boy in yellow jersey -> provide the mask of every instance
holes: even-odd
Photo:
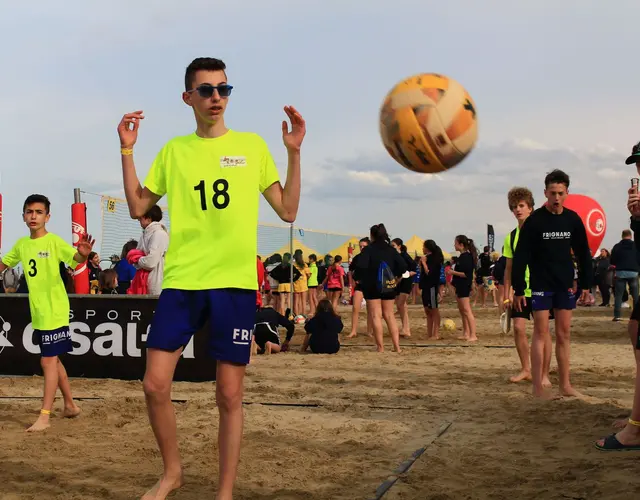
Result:
[[[503,304],[511,303],[511,275],[514,253],[517,246],[521,227],[534,209],[534,200],[532,192],[526,187],[513,187],[508,194],[508,201],[509,207],[518,222],[518,226],[505,237],[503,255],[507,259],[504,280],[504,291]],[[525,320],[531,320],[532,314],[531,301],[527,300],[526,304],[522,311],[517,311],[511,307],[511,315],[513,324],[515,345],[521,364],[521,372],[510,378],[510,382],[516,383],[525,380],[531,380],[531,365]],[[549,373],[552,354],[552,344],[550,336],[545,340],[544,353],[544,361],[543,386],[551,387]],[[531,298],[529,271],[528,266],[525,271],[525,278],[526,284],[525,297]]]
[[[214,58],[197,58],[186,68],[183,100],[195,112],[196,132],[172,139],[161,149],[150,169],[143,188],[138,180],[133,159],[133,150],[143,112],[139,111],[124,115],[119,125],[124,186],[131,217],[138,218],[166,194],[171,225],[170,241],[165,260],[163,288],[147,340],[146,369],[143,383],[150,421],[163,458],[164,468],[162,477],[142,498],[146,500],[162,500],[183,484],[183,473],[178,447],[175,415],[170,397],[173,374],[180,355],[194,333],[210,321],[210,353],[217,362],[216,397],[220,418],[218,438],[219,448],[219,467],[218,500],[231,499],[239,461],[243,424],[242,399],[245,368],[249,360],[256,310],[257,271],[256,266],[259,193],[263,195],[282,220],[293,223],[297,214],[300,195],[300,149],[306,132],[305,121],[295,108],[287,106],[283,109],[291,122],[291,131],[286,121],[282,122],[283,141],[288,153],[287,179],[283,189],[274,162],[265,141],[256,134],[230,130],[225,126],[224,115],[232,88],[227,82],[226,67],[222,61]]]
[[[63,417],[72,418],[80,415],[80,409],[73,400],[67,373],[58,356],[73,351],[69,325],[70,303],[60,272],[60,262],[72,267],[86,261],[94,242],[91,237],[83,236],[75,249],[58,236],[47,232],[46,225],[50,217],[50,202],[45,196],[36,194],[28,197],[23,206],[23,218],[30,230],[30,236],[21,238],[0,262],[0,272],[22,263],[29,291],[30,310],[35,342],[41,348],[41,364],[44,376],[44,391],[42,407],[39,418],[26,431],[30,432],[46,430],[50,425],[49,420],[58,386],[60,388],[64,401]]]

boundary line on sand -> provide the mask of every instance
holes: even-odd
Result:
[[[515,349],[515,345],[479,345],[457,344],[400,344],[401,349],[402,348],[473,348],[514,349]],[[376,346],[372,344],[359,344],[345,343],[340,345],[340,347],[356,347],[369,348]]]
[[[385,481],[376,488],[375,496],[370,499],[372,500],[380,500],[396,483],[400,479],[400,475],[406,473],[420,456],[425,452],[428,447],[432,444],[448,430],[453,423],[453,421],[443,423],[435,436],[430,439],[425,445],[413,452],[413,454],[407,460],[403,461]]]
[[[242,405],[258,405],[280,407],[318,408],[323,408],[329,406],[333,406],[322,403],[297,403],[275,402],[249,401],[243,401]],[[403,406],[368,405],[363,405],[368,409],[391,410],[416,410],[421,407]],[[0,401],[5,400],[41,400],[42,396],[0,396]],[[82,401],[101,400],[110,399],[106,397],[92,397],[74,397],[74,400]],[[170,401],[177,403],[187,403],[192,400],[181,398],[175,398]],[[349,404],[348,407],[355,406],[358,404]],[[56,397],[57,400],[63,399],[60,397]]]

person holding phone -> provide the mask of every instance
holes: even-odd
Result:
[[[640,313],[640,300],[634,304],[633,311],[628,326],[628,333],[633,347],[636,364],[636,373],[634,399],[630,416],[628,420],[622,423],[622,429],[617,433],[612,434],[605,438],[598,440],[595,444],[596,448],[602,451],[640,451],[640,335],[639,331]],[[638,191],[638,179],[631,179],[631,187],[628,192],[627,208],[631,216],[630,227],[633,232],[636,246],[640,245],[640,195]],[[632,154],[626,159],[626,164],[635,164],[638,173],[640,176],[640,141],[632,148]]]

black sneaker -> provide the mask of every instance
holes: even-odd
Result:
[[[616,317],[614,317],[613,320],[613,322],[621,322],[622,320],[622,318]]]

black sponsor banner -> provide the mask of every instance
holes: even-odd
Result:
[[[70,329],[74,348],[72,352],[61,357],[70,377],[107,378],[130,380],[142,379],[145,371],[145,343],[157,299],[138,296],[122,296],[70,295]],[[20,294],[0,294],[0,375],[28,375],[41,374],[39,346],[34,343],[29,307],[28,296]],[[208,331],[203,331],[195,334],[183,352],[177,366],[174,379],[180,381],[215,381],[216,362],[208,356]]]
[[[490,249],[490,252],[493,252],[495,248],[495,236],[494,229],[492,225],[488,224],[487,227],[487,237],[488,245]]]

